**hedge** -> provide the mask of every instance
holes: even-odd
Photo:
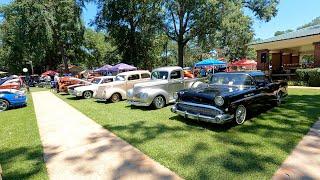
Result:
[[[296,73],[298,80],[305,82],[308,86],[316,87],[320,87],[320,68],[314,68],[312,69],[297,69]]]

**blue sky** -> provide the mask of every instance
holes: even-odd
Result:
[[[265,39],[273,36],[275,32],[279,30],[294,29],[304,24],[309,22],[313,19],[320,15],[320,0],[280,0],[278,15],[269,22],[265,23],[255,19],[253,27],[255,32],[255,37]],[[95,16],[96,12],[96,7],[93,3],[89,3],[83,13],[83,17],[87,25]],[[2,4],[10,2],[12,0],[0,0],[0,4]]]

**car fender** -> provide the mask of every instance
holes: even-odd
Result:
[[[104,98],[108,99],[112,98],[111,97],[114,93],[118,93],[120,94],[122,99],[127,99],[126,91],[120,88],[116,88],[112,87],[113,88],[109,88],[105,90],[106,92],[106,97]]]
[[[147,93],[148,95],[148,99],[151,104],[155,97],[156,97],[160,95],[164,97],[166,101],[166,104],[169,104],[169,93],[166,91],[162,89],[157,89],[147,88],[149,89],[145,89],[141,92]]]

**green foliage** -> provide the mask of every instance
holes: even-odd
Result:
[[[246,1],[236,0],[213,0],[215,1],[203,0],[200,1],[194,0],[183,1],[167,0],[162,2],[164,3],[163,18],[163,24],[165,32],[172,40],[177,42],[178,48],[178,61],[180,66],[184,65],[183,54],[184,56],[185,47],[190,40],[198,39],[201,47],[207,49],[218,46],[219,47],[223,47],[228,46],[229,51],[227,55],[231,58],[238,57],[246,56],[246,49],[245,44],[251,41],[253,34],[251,28],[252,23],[250,18],[244,15],[243,8],[247,8],[253,11],[258,18],[265,21],[269,21],[277,12],[276,8],[279,2],[278,0],[250,0]]]
[[[113,44],[117,46],[119,52],[122,56],[122,61],[129,64],[133,64],[137,66],[151,69],[155,60],[154,54],[153,54],[158,44],[157,40],[156,40],[161,33],[159,33],[159,13],[161,9],[161,4],[157,1],[142,1],[120,0],[116,1],[102,0],[98,0],[99,11],[96,20],[96,24],[98,25],[98,29],[105,29],[113,40]]]
[[[303,25],[297,28],[297,30],[302,29],[308,27],[310,27],[316,25],[320,25],[320,17],[317,17],[314,19],[309,23]]]
[[[311,69],[297,69],[296,73],[298,78],[298,80],[305,82],[308,85],[314,87],[320,87],[320,68],[315,68]]]
[[[32,61],[35,66],[35,69],[42,70],[49,68],[56,68],[59,63],[68,59],[73,60],[78,59],[81,54],[80,44],[82,44],[83,36],[83,26],[80,18],[81,12],[80,6],[73,0],[56,1],[50,0],[41,1],[39,0],[33,0],[27,1],[17,0],[0,8],[0,12],[4,18],[2,25],[1,23],[2,41],[2,48],[6,53],[1,55],[2,61],[12,73],[17,73],[21,72],[22,67],[25,67],[26,61]]]
[[[118,62],[122,59],[121,58],[117,53],[117,49],[109,43],[110,40],[106,42],[108,38],[101,32],[97,32],[91,29],[86,29],[84,36],[84,37],[83,51],[85,52],[85,56],[83,59],[82,63],[87,67],[91,69],[95,67],[99,67],[105,64],[113,64]]]
[[[277,36],[291,32],[295,31],[291,29],[287,29],[289,30],[281,31],[276,31],[274,34],[274,36]]]

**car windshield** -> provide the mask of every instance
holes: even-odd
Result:
[[[117,75],[115,79],[115,81],[125,81],[125,76],[123,75]]]
[[[94,84],[99,84],[101,80],[100,78],[94,78],[92,82]]]
[[[153,73],[152,71],[151,78],[152,80],[159,79],[168,79],[168,72],[166,71],[154,71]]]
[[[210,84],[215,85],[221,85],[238,86],[242,86],[240,85],[247,86],[252,86],[253,84],[253,82],[249,75],[243,74],[239,74],[233,73],[235,74],[229,73],[216,73],[218,74],[214,74],[211,78]]]

